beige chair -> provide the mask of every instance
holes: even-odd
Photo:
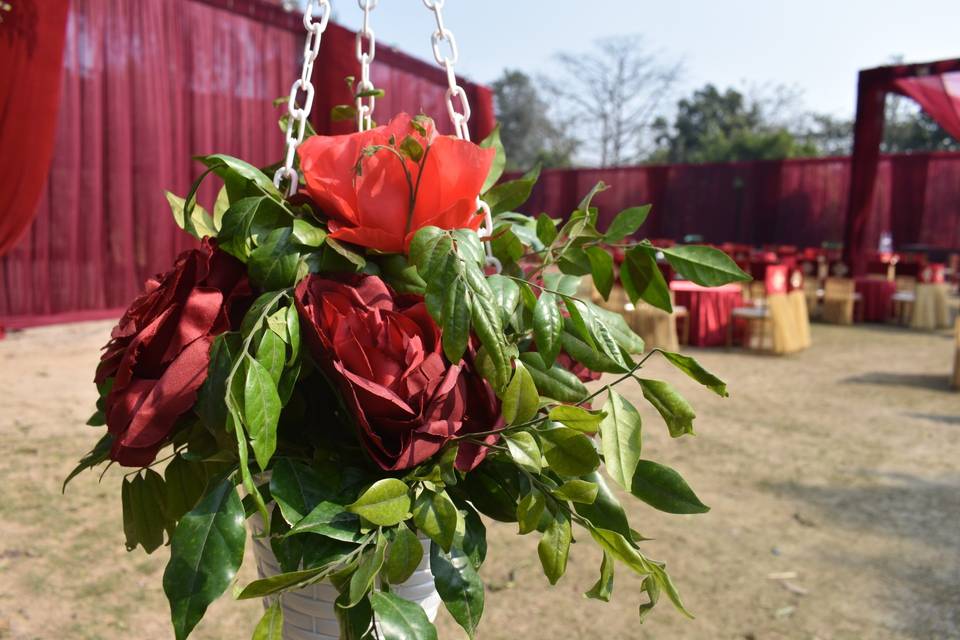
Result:
[[[821,319],[825,322],[834,324],[849,325],[853,324],[856,298],[855,285],[854,280],[847,278],[837,278],[831,277],[826,280],[824,288],[824,295],[821,313]]]
[[[734,309],[732,313],[733,321],[729,324],[727,340],[728,347],[732,346],[735,320],[743,321],[746,328],[743,341],[744,348],[781,355],[799,351],[809,346],[809,332],[805,337],[795,321],[795,311],[787,293],[770,294],[763,300],[755,300],[753,305]],[[802,292],[797,291],[801,302],[805,302]]]
[[[934,330],[948,327],[950,314],[949,308],[948,285],[944,283],[918,283],[916,289],[915,300],[910,318],[910,327],[915,329],[928,330]]]
[[[673,314],[669,314],[642,301],[632,304],[628,299],[624,290],[619,286],[614,286],[608,301],[601,303],[603,307],[621,314],[632,330],[643,338],[647,350],[654,348],[659,348],[670,351],[677,351],[679,347],[676,308]],[[689,331],[688,323],[685,330]]]
[[[910,276],[898,276],[895,278],[896,290],[892,298],[892,310],[895,321],[902,325],[908,324],[913,314],[913,310],[916,300],[916,289],[917,281],[916,277]]]

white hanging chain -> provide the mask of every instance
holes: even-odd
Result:
[[[466,91],[458,84],[454,68],[460,56],[454,33],[445,26],[442,11],[446,0],[422,0],[425,7],[433,13],[437,28],[431,35],[432,51],[437,64],[443,67],[446,73],[448,87],[446,93],[446,105],[448,114],[458,138],[462,140],[471,141],[468,123],[471,116],[471,111]],[[486,262],[499,274],[502,269],[502,264],[494,255],[490,238],[493,233],[493,222],[490,206],[477,195],[476,208],[483,211],[484,221],[481,231],[486,238]],[[449,49],[449,56],[440,51],[442,43],[446,43]],[[461,110],[458,111],[455,105],[455,99],[460,101]]]
[[[297,148],[304,138],[307,124],[314,98],[315,88],[311,81],[314,63],[319,53],[323,33],[328,25],[331,9],[330,0],[308,0],[303,17],[303,23],[307,33],[303,54],[303,64],[300,76],[292,85],[288,102],[288,118],[286,130],[286,153],[284,165],[275,172],[273,181],[278,190],[284,179],[288,180],[286,192],[288,198],[298,191],[299,175],[293,167]],[[315,3],[320,11],[319,21],[313,21],[313,12]],[[304,94],[302,106],[296,106],[302,90]]]
[[[372,119],[375,106],[375,96],[369,94],[374,91],[375,87],[370,78],[370,66],[376,56],[376,44],[375,33],[370,27],[370,13],[377,5],[379,0],[358,0],[358,4],[363,13],[362,29],[356,33],[355,48],[356,57],[361,69],[361,78],[356,87],[356,114],[358,131],[362,132],[371,129],[373,125]],[[368,50],[364,51],[363,42],[365,38],[368,43]]]

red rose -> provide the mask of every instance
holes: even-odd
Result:
[[[110,458],[126,466],[144,466],[150,463],[172,434],[176,421],[194,405],[198,390],[206,379],[211,345],[215,336],[236,325],[252,298],[252,292],[242,263],[205,240],[200,249],[186,251],[178,257],[172,270],[147,281],[145,292],[134,301],[113,330],[96,373],[97,385],[113,377],[113,385],[105,400],[106,425],[114,438]]]
[[[437,135],[430,119],[420,118],[415,124],[407,114],[400,114],[387,125],[355,134],[335,136],[312,136],[299,147],[300,164],[309,195],[329,218],[330,237],[381,251],[396,253],[405,251],[415,231],[425,226],[435,226],[446,229],[465,228],[478,229],[483,220],[476,207],[476,199],[489,172],[496,151],[456,138]],[[404,142],[410,136],[423,153],[416,161],[400,152]]]
[[[346,276],[336,279],[313,275],[298,284],[295,298],[306,340],[315,359],[340,392],[348,409],[355,415],[361,441],[373,460],[384,470],[410,469],[436,453],[451,437],[502,427],[499,404],[490,386],[465,363],[451,364],[443,357],[440,329],[429,315],[421,297],[395,294],[380,278],[373,276]],[[478,465],[486,453],[485,447],[461,441],[456,466],[465,472]]]

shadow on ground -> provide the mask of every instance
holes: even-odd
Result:
[[[946,374],[913,373],[903,373],[879,371],[875,372],[869,372],[845,378],[840,382],[848,384],[868,384],[898,386],[907,386],[939,391],[951,392],[948,378]]]

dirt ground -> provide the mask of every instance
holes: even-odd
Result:
[[[512,525],[491,525],[489,559],[482,572],[489,588],[480,640],[597,638],[612,639],[960,639],[960,395],[946,390],[953,345],[948,336],[880,327],[813,327],[814,348],[797,356],[778,358],[717,350],[690,352],[730,384],[731,398],[718,399],[659,363],[650,365],[648,375],[673,379],[698,409],[697,437],[671,442],[658,416],[645,410],[645,456],[680,469],[712,512],[688,517],[662,515],[636,502],[629,503],[635,525],[654,541],[644,543],[647,555],[666,561],[696,619],[687,621],[664,602],[643,626],[636,623],[637,581],[620,571],[612,604],[584,600],[581,594],[594,583],[599,563],[591,544],[575,545],[566,577],[551,589],[539,569],[533,537],[518,538]],[[151,556],[123,550],[118,473],[111,469],[100,485],[93,474],[82,474],[62,497],[60,481],[97,437],[84,423],[94,402],[93,369],[110,324],[101,322],[38,329],[8,335],[0,344],[0,562],[0,638],[68,640],[172,637],[160,579],[168,553],[163,548]],[[228,639],[250,637],[260,604],[224,598],[211,609],[195,638]],[[448,618],[440,619],[441,639],[462,637]],[[246,562],[241,578],[251,578],[252,562]],[[641,406],[640,393],[628,391]]]

